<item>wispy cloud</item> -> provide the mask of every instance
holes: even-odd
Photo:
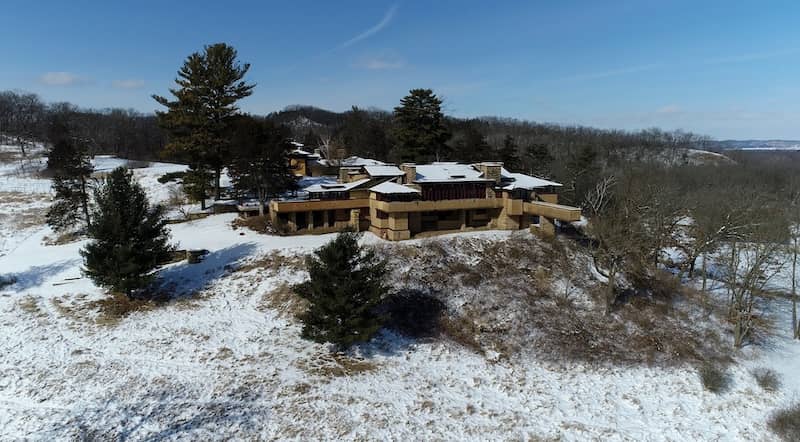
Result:
[[[683,110],[680,106],[673,104],[669,105],[666,105],[655,110],[656,114],[665,115],[674,115],[683,112]]]
[[[360,60],[353,64],[353,67],[371,70],[388,70],[399,69],[405,67],[405,61],[397,59],[393,60],[392,59],[372,58]]]
[[[138,79],[127,79],[123,80],[114,80],[112,83],[113,87],[120,89],[138,89],[144,86],[145,83],[144,80]]]
[[[88,79],[84,77],[68,72],[65,72],[49,72],[42,74],[39,78],[40,83],[50,86],[73,86],[88,83]]]
[[[800,53],[800,48],[781,49],[783,50],[759,52],[746,54],[742,54],[712,58],[705,60],[705,64],[717,64],[738,63],[761,60]]]
[[[397,4],[390,7],[379,22],[373,26],[352,38],[342,43],[338,47],[338,49],[342,49],[348,47],[373,35],[380,31],[390,24],[393,19],[398,8]]]
[[[395,51],[387,49],[371,53],[364,54],[359,58],[354,61],[351,65],[354,68],[372,70],[394,70],[404,68],[407,64],[405,59]]]

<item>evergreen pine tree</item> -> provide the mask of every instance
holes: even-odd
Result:
[[[55,195],[55,200],[46,213],[46,221],[55,231],[60,231],[75,225],[77,222],[81,222],[87,227],[91,225],[91,219],[89,205],[90,176],[93,170],[88,147],[74,138],[61,137],[53,146],[48,155],[47,168],[53,174],[52,185]]]
[[[290,132],[286,127],[276,125],[270,120],[258,120],[249,116],[241,116],[235,124],[233,158],[228,170],[237,191],[255,194],[260,202],[259,209],[259,214],[263,216],[266,212],[266,205],[269,199],[287,191],[297,189],[297,180],[291,167],[288,154],[293,147],[289,140]]]
[[[320,135],[310,128],[303,136],[301,143],[304,147],[304,149],[308,151],[313,153],[313,149],[317,148],[321,144]]]
[[[182,178],[182,189],[190,201],[200,202],[202,210],[205,210],[209,190],[213,188],[213,174],[207,168],[190,166]]]
[[[375,309],[387,294],[385,279],[387,273],[385,261],[379,259],[373,251],[365,251],[358,243],[359,233],[346,231],[338,234],[336,238],[316,251],[314,255],[307,259],[307,265],[310,277],[308,281],[295,287],[296,293],[310,302],[309,308],[300,318],[304,324],[302,334],[304,338],[323,343],[328,342],[334,344],[340,349],[347,348],[355,343],[367,341],[378,331],[385,319],[375,313]]]
[[[230,146],[229,137],[229,125],[232,119],[239,111],[235,102],[252,94],[252,90],[255,86],[242,81],[250,66],[249,64],[239,64],[237,60],[237,52],[234,48],[223,43],[205,46],[203,53],[194,53],[187,58],[179,72],[175,81],[179,88],[169,90],[176,99],[171,101],[165,97],[152,95],[156,101],[167,108],[167,112],[157,112],[161,126],[172,135],[166,149],[172,153],[188,156],[191,165],[197,170],[208,168],[214,172],[215,199],[220,199],[220,182],[221,172],[226,163]]]
[[[517,172],[521,169],[520,160],[518,149],[518,146],[514,137],[507,134],[503,141],[503,146],[499,149],[498,154],[506,169],[513,172]]]
[[[492,151],[491,146],[487,143],[486,139],[477,126],[478,122],[474,120],[469,122],[462,136],[455,142],[454,153],[455,158],[461,161],[468,162],[476,162],[489,159],[486,156]]]
[[[401,100],[401,104],[394,109],[395,130],[394,134],[398,144],[399,156],[403,161],[418,162],[443,159],[448,149],[446,142],[450,139],[451,134],[445,123],[445,118],[441,110],[442,100],[437,97],[431,89],[412,89],[409,94]]]
[[[132,173],[121,167],[112,171],[104,183],[95,190],[95,200],[94,221],[89,228],[89,236],[92,241],[80,252],[84,259],[84,273],[98,285],[132,297],[135,291],[144,287],[154,278],[152,271],[162,262],[169,258],[172,250],[168,242],[168,233],[161,206],[150,206],[145,193],[141,186],[133,180]]]
[[[546,144],[535,143],[528,146],[525,150],[525,155],[529,168],[529,174],[546,178],[550,177],[552,172],[551,169],[554,159],[549,150]]]

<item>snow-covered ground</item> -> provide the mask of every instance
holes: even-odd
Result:
[[[721,396],[705,391],[692,367],[592,367],[577,363],[554,364],[536,360],[495,362],[449,341],[413,341],[387,332],[344,361],[332,357],[325,347],[300,339],[300,326],[270,298],[284,285],[301,281],[306,275],[294,266],[257,265],[263,258],[278,255],[288,258],[308,253],[330,239],[332,235],[282,237],[262,235],[230,226],[236,215],[226,214],[171,226],[173,240],[183,248],[205,248],[211,252],[201,264],[173,263],[159,272],[165,283],[186,294],[177,300],[109,321],[93,303],[107,296],[81,275],[79,250],[86,241],[46,247],[42,240],[53,233],[40,224],[26,229],[24,235],[11,232],[15,246],[0,258],[0,275],[13,275],[18,282],[0,289],[0,440],[128,439],[133,440],[375,439],[390,440],[775,440],[765,425],[770,412],[800,398],[800,345],[788,339],[787,302],[781,301],[772,313],[787,321],[765,348],[751,351],[732,367],[733,387]],[[155,178],[182,166],[154,164],[134,172],[155,200],[168,197]],[[748,372],[752,367],[772,367],[783,375],[783,386],[779,392],[763,392]],[[10,182],[32,194],[49,192],[42,182],[33,176],[13,178]],[[491,241],[503,241],[508,231],[467,234]],[[111,167],[118,159],[97,158],[98,166]],[[378,238],[367,233],[362,241],[380,243]]]

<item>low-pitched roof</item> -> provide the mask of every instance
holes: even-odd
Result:
[[[436,162],[431,164],[416,165],[416,177],[415,181],[420,182],[455,182],[490,181],[482,177],[482,173],[471,165],[452,162]]]
[[[396,166],[392,165],[368,165],[363,167],[371,177],[390,177],[403,176],[404,172]]]
[[[311,153],[302,149],[303,148],[296,148],[290,152],[290,156],[295,156],[307,158],[311,159],[315,159],[320,158],[318,154]]]
[[[318,163],[324,166],[354,167],[369,166],[385,165],[387,163],[377,160],[371,159],[354,156],[341,160],[318,159]]]
[[[370,192],[371,191],[382,194],[399,194],[416,193],[420,193],[420,191],[411,187],[404,185],[399,184],[389,181],[377,185],[370,188]]]
[[[303,190],[310,193],[331,192],[337,192],[348,191],[366,183],[371,179],[366,179],[357,180],[352,182],[346,183],[327,183],[315,184],[304,189]]]
[[[563,184],[519,173],[512,173],[502,169],[501,175],[504,180],[508,180],[512,181],[502,188],[509,191],[518,188],[529,190],[545,187],[561,187]]]

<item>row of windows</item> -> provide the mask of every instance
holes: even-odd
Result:
[[[422,199],[430,201],[442,200],[465,199],[482,199],[486,197],[486,184],[480,183],[460,183],[458,184],[430,184],[422,186]]]

